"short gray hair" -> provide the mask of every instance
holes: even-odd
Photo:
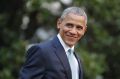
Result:
[[[78,7],[70,7],[66,9],[65,9],[62,14],[60,18],[60,19],[64,19],[66,15],[70,14],[68,13],[73,13],[78,15],[86,17],[85,18],[85,22],[87,25],[87,16],[85,12],[82,8]]]

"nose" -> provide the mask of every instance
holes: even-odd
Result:
[[[70,32],[72,34],[77,34],[77,31],[75,27],[71,29]]]

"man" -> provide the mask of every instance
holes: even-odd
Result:
[[[63,13],[57,22],[57,27],[59,30],[59,32],[57,36],[52,40],[42,43],[36,45],[31,47],[28,51],[27,53],[27,57],[25,63],[22,68],[20,72],[20,79],[82,79],[83,73],[80,60],[79,59],[75,53],[74,51],[74,47],[78,41],[79,41],[86,31],[87,27],[86,25],[87,23],[87,17],[83,9],[82,9],[78,7],[70,7],[66,9],[65,9]]]

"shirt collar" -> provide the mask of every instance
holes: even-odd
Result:
[[[74,45],[73,47],[69,47],[68,44],[67,46],[61,37],[59,33],[57,36],[64,49],[66,53],[69,49],[73,49],[71,50],[74,51]]]

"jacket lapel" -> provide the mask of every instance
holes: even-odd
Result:
[[[70,66],[68,60],[64,49],[59,41],[59,38],[58,40],[57,35],[53,40],[53,45],[55,48],[55,52],[58,57],[66,72],[67,77],[68,79],[72,79]]]

